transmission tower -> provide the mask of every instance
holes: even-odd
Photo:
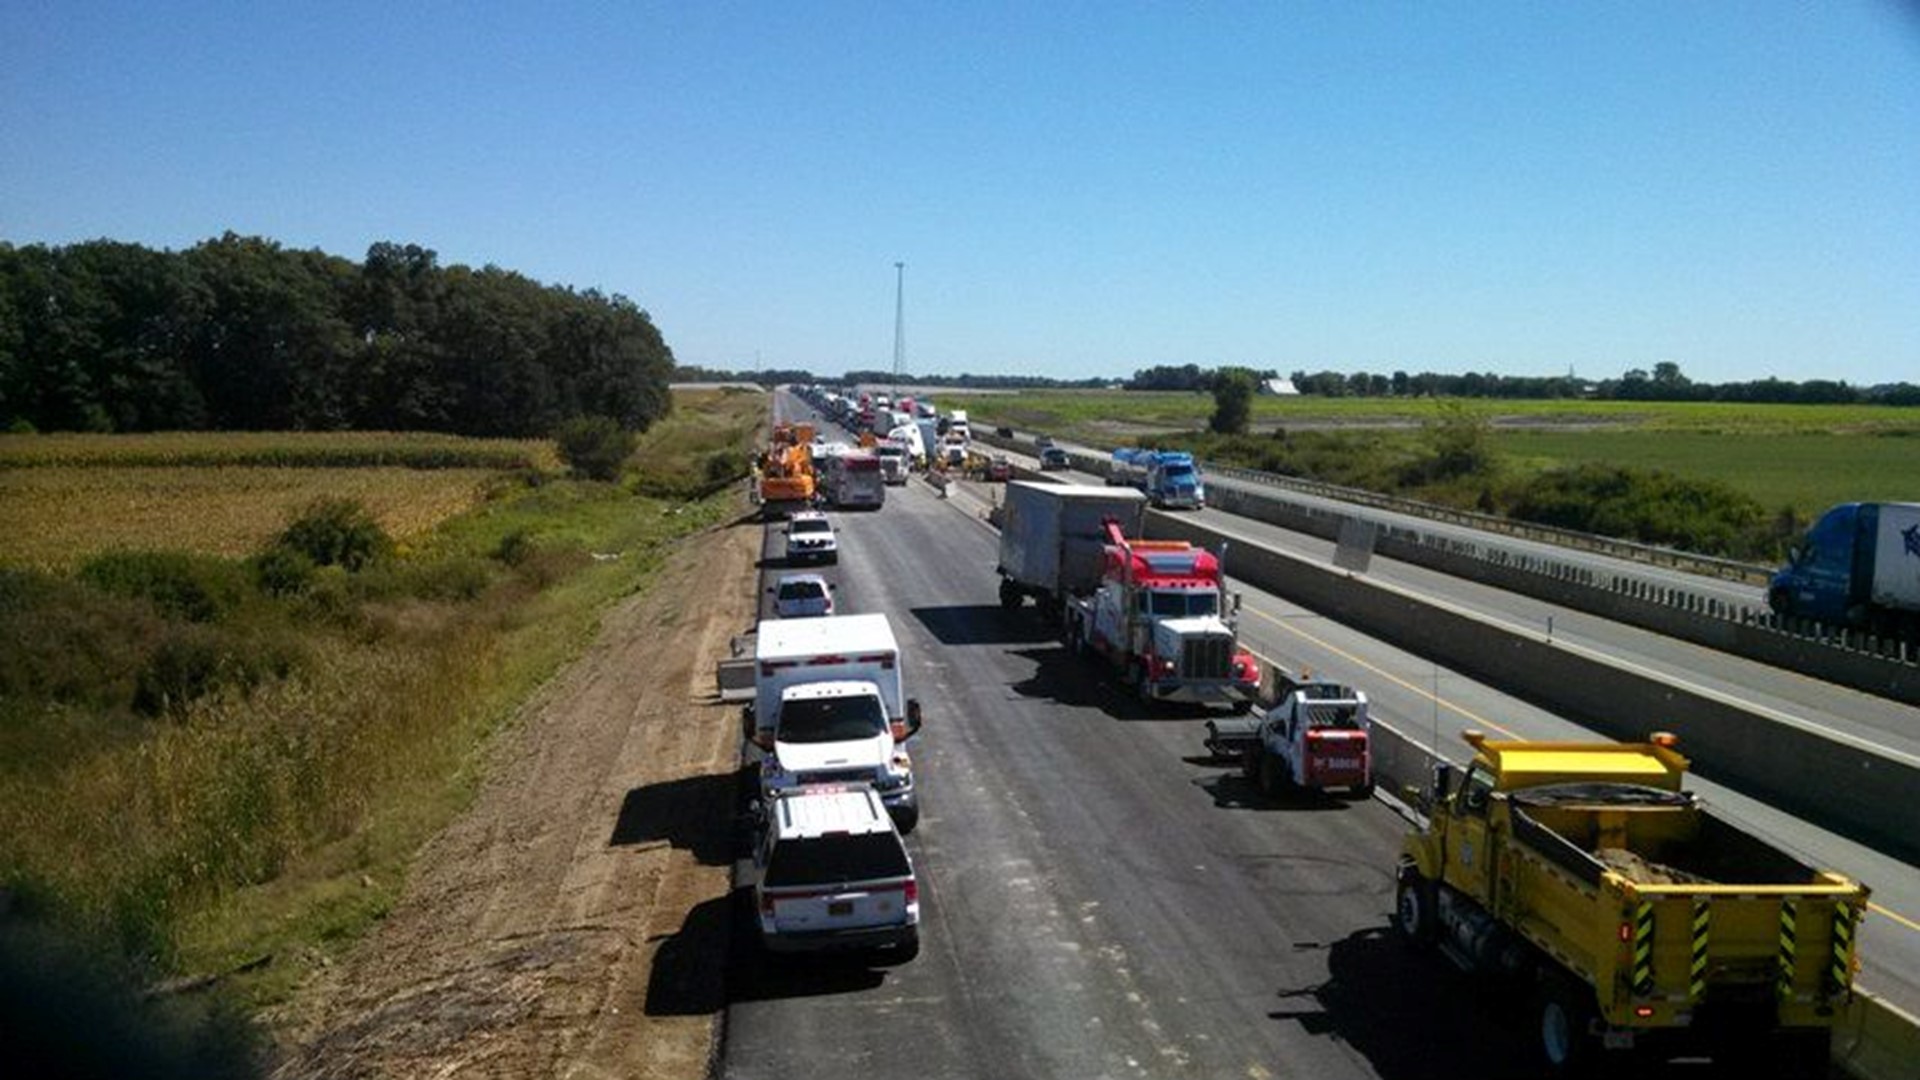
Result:
[[[904,262],[895,262],[897,275],[896,294],[896,320],[893,359],[893,384],[891,394],[897,402],[899,392],[898,385],[904,358]]]

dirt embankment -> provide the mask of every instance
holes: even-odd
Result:
[[[492,751],[487,779],[470,810],[423,849],[404,894],[390,917],[280,1020],[287,1048],[278,1077],[636,1077],[642,1080],[692,1080],[705,1074],[724,997],[724,944],[738,732],[735,709],[716,702],[712,666],[754,617],[760,527],[744,523],[692,538],[648,590],[608,613],[595,646],[540,694]]]

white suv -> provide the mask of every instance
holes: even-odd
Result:
[[[834,614],[833,586],[819,573],[782,574],[775,586],[769,587],[768,592],[774,594],[776,614],[782,618],[813,616],[829,616]]]
[[[869,786],[833,786],[799,787],[771,799],[765,807],[766,821],[754,858],[754,891],[762,943],[771,952],[885,948],[902,963],[918,955],[918,880],[902,839],[879,797]]]
[[[790,565],[811,561],[837,563],[837,540],[826,515],[817,511],[798,511],[791,516],[786,531],[785,558]]]

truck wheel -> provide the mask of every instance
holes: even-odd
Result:
[[[1262,751],[1260,755],[1258,782],[1261,793],[1270,798],[1277,796],[1280,781],[1274,757]]]
[[[1402,941],[1412,948],[1424,948],[1432,942],[1434,928],[1434,886],[1409,865],[1401,870],[1397,880],[1394,925]]]
[[[911,834],[917,826],[919,815],[918,805],[916,804],[898,810],[894,815],[895,823],[899,831],[903,835]]]
[[[1010,610],[1016,609],[1021,606],[1023,598],[1022,591],[1009,580],[1003,578],[999,591],[999,600],[1003,609]]]
[[[1591,991],[1562,977],[1550,977],[1540,980],[1539,1013],[1540,1048],[1551,1075],[1566,1077],[1584,1076],[1590,1072],[1598,1052],[1597,1042],[1589,1027],[1596,1014]]]

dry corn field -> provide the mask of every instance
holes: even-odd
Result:
[[[479,503],[504,470],[551,461],[546,444],[426,436],[195,434],[154,436],[6,437],[0,448],[0,564],[64,570],[101,551],[115,549],[182,550],[237,557],[257,550],[300,509],[321,496],[361,501],[396,539],[404,541]],[[430,461],[447,467],[411,468],[396,464],[338,465],[383,461]]]

